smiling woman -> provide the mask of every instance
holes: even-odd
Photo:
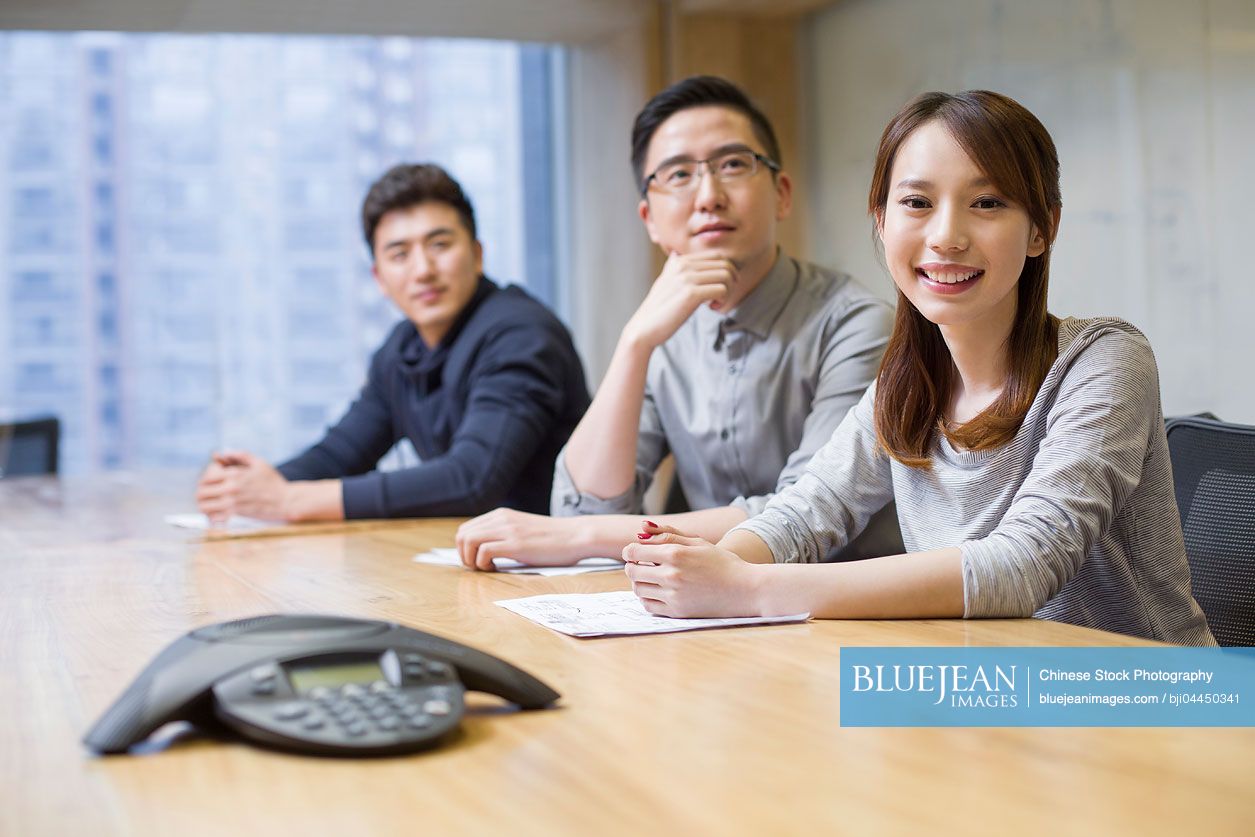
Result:
[[[895,329],[878,383],[877,431],[884,447],[905,464],[924,465],[937,426],[951,442],[971,450],[992,450],[1012,440],[1057,354],[1057,320],[1046,311],[1049,253],[1061,209],[1057,158],[1052,145],[1033,148],[1047,132],[1033,116],[1005,97],[970,95],[966,98],[927,94],[918,98],[886,128],[872,181],[869,204],[899,296]],[[952,358],[965,345],[981,346],[979,358]],[[1009,139],[996,134],[1001,124],[1021,127]],[[967,368],[967,377],[954,375],[955,363]],[[985,352],[983,347],[1005,345],[1010,350]]]
[[[645,524],[640,541],[622,551],[635,591],[650,612],[676,616],[774,615],[807,611],[824,618],[871,618],[1037,616],[1175,643],[1209,646],[1215,642],[1193,597],[1169,466],[1155,362],[1146,339],[1131,325],[1115,318],[1057,320],[1045,308],[1050,251],[1061,210],[1057,154],[1046,128],[1019,103],[993,92],[971,91],[954,95],[924,94],[905,106],[884,130],[876,159],[869,205],[899,297],[894,333],[877,381],[812,460],[805,475],[715,545],[667,527]],[[875,510],[895,499],[907,553],[849,563],[809,566],[859,533]]]

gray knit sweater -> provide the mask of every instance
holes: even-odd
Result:
[[[962,553],[965,617],[1040,617],[1183,645],[1215,645],[1202,613],[1191,594],[1188,566],[1174,494],[1155,361],[1147,340],[1136,328],[1116,318],[1065,319],[1059,327],[1059,353],[1013,441],[993,451],[958,451],[940,436],[935,446],[930,470],[912,469],[889,458],[878,446],[873,420],[874,384],[813,459],[806,474],[740,527],[763,538],[777,562],[814,562],[861,531],[872,514],[894,498],[907,552],[958,546]]]

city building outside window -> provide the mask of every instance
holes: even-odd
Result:
[[[399,38],[0,32],[0,343],[0,417],[54,413],[62,422],[61,469],[70,473],[116,468],[198,467],[213,449],[239,445],[278,461],[310,444],[340,415],[364,381],[369,356],[399,317],[373,282],[357,213],[368,185],[394,162],[437,161],[464,185],[474,204],[489,277],[520,285],[559,310],[553,163],[555,77],[561,69],[559,48],[503,42]]]

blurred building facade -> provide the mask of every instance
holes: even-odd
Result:
[[[347,37],[206,36],[0,32],[0,351],[0,412],[21,415],[53,413],[62,419],[62,468],[68,473],[117,468],[193,467],[221,446],[245,447],[275,460],[314,441],[347,405],[361,385],[369,356],[398,317],[373,282],[357,211],[368,185],[397,161],[438,161],[463,183],[475,205],[488,276],[523,284],[551,305],[555,302],[554,199],[553,48],[493,42]]]

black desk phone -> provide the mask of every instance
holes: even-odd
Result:
[[[463,713],[465,688],[493,693],[526,709],[542,708],[558,700],[559,694],[536,678],[502,660],[447,639],[388,622],[316,615],[270,615],[211,625],[192,631],[163,650],[92,727],[83,740],[88,747],[102,753],[122,753],[167,723],[181,720],[204,726],[224,725],[247,739],[283,749],[326,755],[385,755],[405,753],[433,746],[457,728]]]

